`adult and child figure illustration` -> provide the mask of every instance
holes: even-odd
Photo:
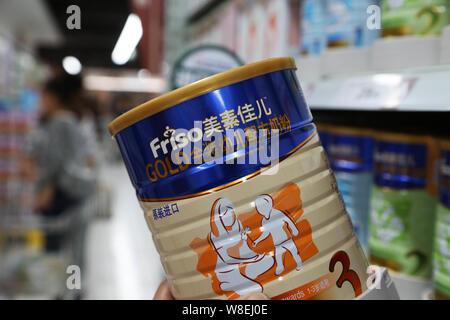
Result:
[[[253,292],[262,292],[264,283],[268,282],[293,269],[300,270],[303,263],[300,249],[306,249],[303,255],[306,259],[319,252],[312,241],[310,224],[304,219],[297,223],[293,223],[304,213],[301,207],[300,190],[296,184],[291,183],[274,193],[278,199],[275,204],[273,195],[264,194],[257,197],[254,202],[254,210],[237,216],[236,209],[233,203],[227,198],[218,198],[211,207],[211,229],[206,246],[213,248],[207,254],[205,250],[205,241],[201,244],[194,241],[191,245],[199,255],[199,261],[197,269],[205,275],[209,274],[213,276],[213,287],[217,293],[234,293],[240,296]],[[288,255],[291,257],[288,264]]]

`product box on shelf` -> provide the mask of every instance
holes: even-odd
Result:
[[[370,226],[370,255],[372,263],[390,268],[401,276],[411,277],[419,282],[431,279],[432,261],[433,234],[435,219],[435,212],[437,200],[437,183],[435,175],[436,165],[439,155],[437,141],[431,137],[411,134],[377,132],[376,136],[374,160],[374,185],[372,191]],[[405,280],[406,285],[412,283]]]
[[[437,208],[434,248],[434,264],[433,281],[435,294],[435,298],[440,299],[450,299],[450,140],[441,140],[441,155],[439,169],[439,202]]]
[[[368,7],[380,3],[376,0],[326,0],[326,20],[327,44],[329,48],[354,46],[357,47],[370,47],[375,40],[380,36],[380,32],[377,28],[369,29],[367,25],[368,16],[367,11]]]
[[[254,62],[262,59],[263,55],[264,27],[265,15],[261,1],[255,0],[250,0],[240,4],[239,27],[239,44],[237,52],[240,58],[244,60],[247,63]]]
[[[301,54],[307,56],[319,56],[325,48],[327,44],[326,29],[326,4],[325,0],[302,0],[301,15]]]
[[[264,42],[263,49],[263,58],[268,58],[291,55],[297,54],[300,50],[300,0],[262,0],[261,4],[264,12],[263,25]]]
[[[348,212],[352,220],[355,231],[365,251],[368,252],[369,214],[370,197],[373,178],[373,163],[374,139],[372,131],[361,128],[353,127],[335,126],[331,131],[331,138],[329,144],[329,152],[330,164],[335,174],[339,189],[341,192]]]
[[[420,36],[439,35],[442,31],[444,27],[450,23],[449,17],[450,13],[450,0],[382,0],[382,37],[393,36],[420,35]]]

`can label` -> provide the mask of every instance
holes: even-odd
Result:
[[[219,198],[213,204],[210,217],[211,231],[206,239],[195,239],[190,245],[200,255],[197,270],[207,275],[211,274],[214,291],[219,295],[234,292],[241,295],[254,291],[262,291],[262,284],[271,281],[292,271],[301,269],[303,262],[317,254],[318,250],[312,239],[310,223],[305,219],[299,220],[303,212],[299,188],[296,184],[290,183],[273,193],[260,195],[254,200],[255,209],[237,215],[235,206],[229,199]],[[210,266],[216,266],[211,271]]]
[[[423,143],[412,143],[388,141],[377,141],[375,156],[375,185],[372,191],[370,233],[370,252],[373,263],[389,267],[393,270],[413,276],[426,277],[431,277],[431,266],[432,238],[435,220],[436,197],[427,191],[427,186],[430,182],[431,178],[427,176],[434,164],[430,157],[432,150],[431,144]]]
[[[226,185],[241,178],[252,174],[295,151],[315,132],[312,116],[301,93],[301,89],[293,70],[282,70],[249,79],[208,93],[181,103],[142,120],[119,132],[116,137],[131,179],[139,199],[150,201],[188,197],[210,191],[219,186]],[[272,141],[276,133],[276,151]],[[217,160],[223,160],[226,165],[220,165]],[[262,135],[265,129],[266,136]]]
[[[210,193],[191,198],[165,202],[140,202],[151,230],[164,267],[176,297],[191,299],[211,299],[218,298],[235,299],[249,292],[264,292],[273,299],[352,299],[366,290],[367,263],[344,206],[317,134],[315,134],[305,145],[279,164],[279,170],[276,175],[258,175],[242,183]],[[155,212],[167,210],[175,213],[165,219],[154,219]]]

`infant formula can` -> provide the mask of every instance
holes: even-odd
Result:
[[[431,258],[435,220],[436,198],[437,187],[435,183],[435,165],[438,159],[439,153],[436,141],[431,138],[424,136],[388,133],[376,134],[376,142],[374,159],[375,163],[374,186],[372,190],[370,232],[370,252],[371,260],[374,264],[383,265],[397,272],[412,276],[427,278],[431,277]]]
[[[433,275],[435,295],[436,299],[450,299],[450,141],[441,141],[441,158],[439,168],[439,201],[437,209],[434,255],[434,270]]]
[[[110,132],[115,136],[152,235],[173,294],[177,299],[235,299],[250,292],[263,292],[273,299],[352,299],[366,291],[367,269],[368,265],[342,200],[295,74],[295,64],[293,58],[275,58],[243,66],[205,79],[168,93],[135,108],[114,120],[109,127]],[[270,155],[274,161],[267,161],[264,155],[269,150]],[[258,162],[251,160],[256,153]]]
[[[329,149],[329,155],[331,166],[334,172],[348,212],[352,220],[355,230],[364,249],[367,253],[368,243],[369,213],[370,196],[373,178],[373,161],[374,139],[370,131],[361,128],[341,127],[335,127],[333,131]]]

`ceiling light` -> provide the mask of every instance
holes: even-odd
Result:
[[[118,65],[123,65],[129,61],[133,53],[143,34],[143,30],[141,21],[139,17],[135,14],[130,14],[127,19],[123,29],[121,33],[113,50],[111,57],[113,62]]]
[[[80,73],[82,69],[82,66],[80,62],[76,57],[72,56],[67,56],[63,59],[62,64],[64,69],[68,74],[75,75]]]

